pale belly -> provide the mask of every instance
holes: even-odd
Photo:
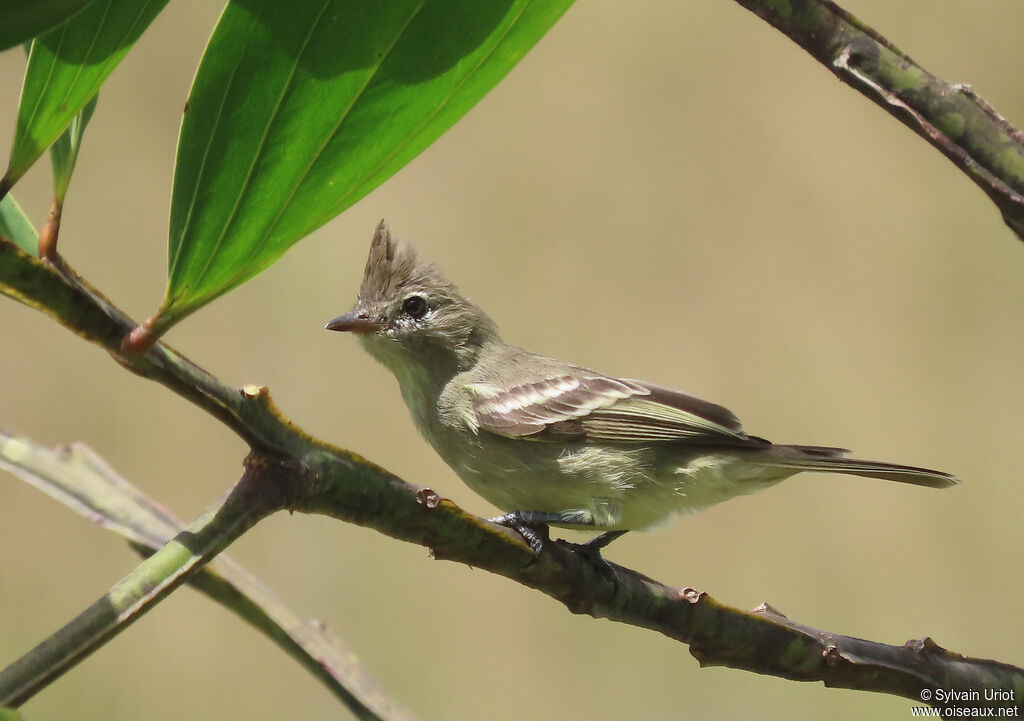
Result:
[[[694,512],[723,501],[768,487],[793,474],[794,470],[765,467],[720,450],[694,450],[682,445],[643,447],[576,445],[492,436],[463,438],[446,453],[440,444],[433,444],[440,454],[470,488],[503,511],[540,511],[573,514],[574,522],[605,530],[647,529],[681,513]]]

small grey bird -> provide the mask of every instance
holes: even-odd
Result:
[[[844,448],[776,444],[745,433],[736,417],[724,407],[646,382],[612,376],[530,352],[502,341],[494,322],[410,246],[394,239],[382,220],[373,238],[357,302],[351,311],[327,323],[326,329],[356,333],[366,350],[394,373],[418,430],[468,486],[507,514],[493,520],[516,529],[538,551],[548,524],[606,532],[583,546],[593,553],[627,530],[648,528],[680,512],[693,511],[768,487],[801,471],[836,472],[939,488],[956,485],[956,477],[934,470],[844,457]]]

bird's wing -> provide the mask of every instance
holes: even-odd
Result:
[[[763,442],[745,435],[737,418],[725,408],[688,395],[635,380],[611,378],[584,369],[570,368],[566,372],[509,387],[493,382],[470,383],[467,387],[473,398],[473,424],[478,429],[508,437],[544,439],[574,437],[584,440],[630,443],[675,442],[692,442],[744,445]]]

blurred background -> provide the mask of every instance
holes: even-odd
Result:
[[[981,191],[926,143],[847,87],[773,29],[731,1],[578,2],[506,80],[448,134],[377,191],[299,245],[274,267],[170,331],[167,341],[230,384],[267,384],[281,409],[309,432],[351,449],[486,516],[496,512],[460,483],[417,435],[391,375],[362,352],[353,339],[321,330],[354,299],[373,225],[384,216],[490,312],[510,341],[607,372],[655,381],[720,403],[737,412],[750,432],[781,442],[842,445],[863,456],[955,472],[965,485],[943,492],[858,478],[804,475],[648,534],[632,533],[609,549],[607,557],[668,583],[704,589],[723,602],[749,609],[766,600],[794,619],[832,631],[895,644],[927,635],[958,652],[1022,665],[1021,409],[1024,405],[1024,250]],[[910,701],[718,669],[700,670],[684,646],[644,630],[573,615],[545,596],[481,571],[429,559],[426,550],[325,518],[280,514],[248,533],[230,552],[302,615],[321,619],[350,644],[388,692],[427,721],[482,718],[819,719],[904,718]],[[166,269],[166,226],[177,129],[192,74],[220,7],[207,0],[175,0],[107,82],[89,130],[64,215],[60,250],[79,271],[137,319],[150,315],[162,298]],[[184,519],[191,519],[237,479],[245,447],[229,431],[155,383],[138,378],[45,317],[6,299],[0,303],[0,424],[48,445],[81,440]],[[218,606],[184,588],[25,707],[27,719],[345,718],[332,696],[270,643]],[[0,481],[0,663],[14,660],[100,595],[138,562],[124,543],[6,474]],[[986,0],[983,11],[959,0],[849,0],[845,5],[941,78],[969,83],[1019,128],[1024,122],[1020,36],[1024,6],[1016,0]],[[18,49],[0,55],[0,156],[8,153],[24,59]],[[38,226],[49,204],[49,164],[43,160],[14,193]]]

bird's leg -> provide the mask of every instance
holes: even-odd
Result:
[[[578,512],[556,512],[514,511],[489,520],[494,523],[511,528],[519,533],[535,553],[539,554],[545,541],[549,540],[548,524],[558,524],[564,526],[575,526],[583,530],[594,530],[595,523],[592,516]],[[605,531],[586,543],[574,543],[562,540],[558,541],[574,552],[586,557],[600,574],[617,585],[614,569],[601,555],[601,550],[613,541],[625,534],[626,530]]]
[[[594,554],[600,557],[600,550],[604,548],[612,542],[629,531],[625,530],[617,530],[615,531],[607,531],[594,538],[587,542],[579,544],[573,544],[576,551],[588,554]]]
[[[602,577],[611,582],[617,590],[619,585],[615,570],[611,565],[601,554],[601,549],[629,531],[623,530],[603,532],[598,536],[585,543],[574,543],[561,541],[574,552],[586,558]]]
[[[556,512],[517,510],[489,520],[494,523],[511,528],[521,534],[535,553],[539,553],[545,541],[549,540],[548,524],[557,524],[563,526],[579,527],[583,530],[593,529],[595,523],[591,514],[586,511],[566,511]],[[614,536],[603,543],[595,545],[598,550],[616,537]],[[599,541],[603,535],[594,540]],[[575,546],[579,544],[569,544]]]

